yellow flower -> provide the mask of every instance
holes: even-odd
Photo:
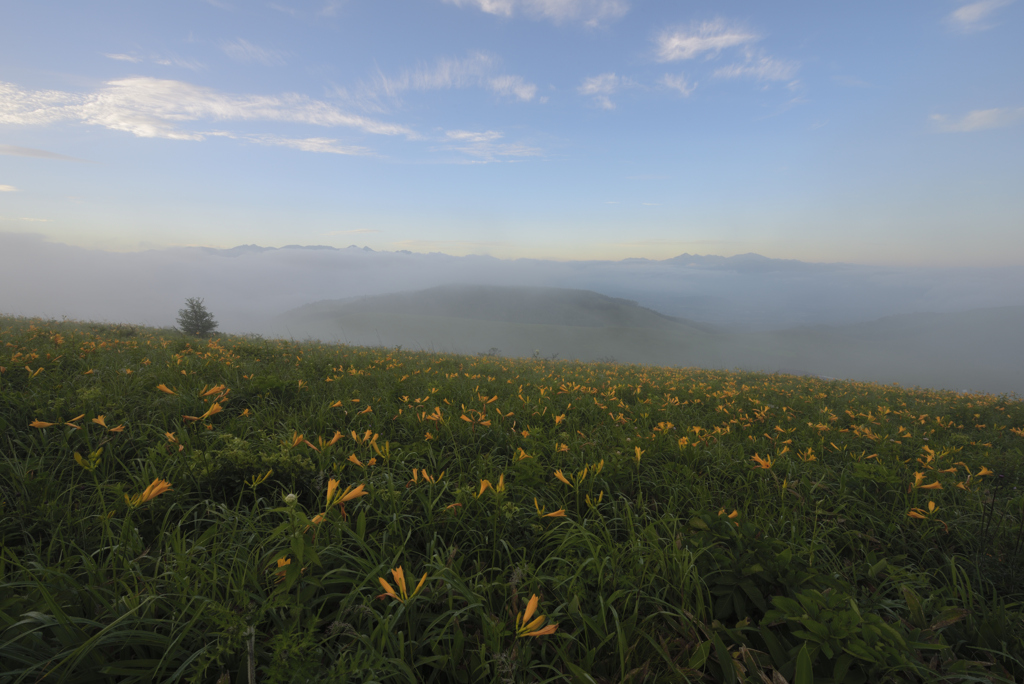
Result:
[[[990,470],[986,467],[982,466],[981,470],[980,471],[976,477],[980,477],[994,474],[994,471]]]
[[[554,471],[554,477],[565,484],[571,487],[573,486],[571,482],[564,476],[561,470]]]
[[[222,411],[223,410],[222,406],[218,403],[213,403],[209,409],[204,413],[200,416],[200,420],[205,419]]]
[[[332,505],[339,505],[344,515],[344,506],[343,504],[351,500],[369,494],[364,489],[365,485],[361,484],[355,487],[349,486],[344,491],[339,494],[338,491],[339,481],[335,479],[331,478],[328,483],[327,498],[325,509],[329,509]]]
[[[155,479],[143,492],[132,497],[125,495],[125,500],[132,508],[136,508],[141,505],[168,491],[173,491],[170,482],[160,479]]]
[[[480,490],[476,496],[478,498],[483,495],[484,491],[488,488],[491,488],[492,486],[489,480],[483,479],[482,478],[480,486]]]
[[[635,457],[638,464],[640,463],[641,457],[645,452],[643,449],[642,451],[638,445],[636,448],[635,446]]]
[[[162,383],[157,386],[157,389],[167,394],[176,395],[176,392],[163,383]]]
[[[285,579],[286,572],[285,567],[291,564],[291,559],[287,558],[279,558],[277,562],[278,571],[275,572],[276,577],[275,581],[279,583]]]
[[[928,501],[928,510],[917,508],[913,508],[908,512],[908,516],[918,519],[926,519],[928,518],[939,510],[934,501]]]
[[[411,595],[407,593],[407,591],[403,569],[400,565],[397,569],[392,569],[391,572],[394,581],[398,588],[398,592],[382,577],[378,578],[380,583],[386,592],[377,597],[381,599],[389,596],[394,599],[402,603],[417,595],[427,579],[428,574],[425,572]]]
[[[767,469],[771,469],[773,466],[773,462],[771,456],[767,456],[763,459],[757,454],[750,458],[757,463],[756,468]]]
[[[101,426],[107,428],[105,421],[105,415],[100,415],[93,419],[92,418],[92,422]]]
[[[911,487],[914,489],[918,489],[933,490],[942,489],[942,485],[937,481],[926,485],[922,483],[926,476],[921,472],[915,472],[915,480]]]
[[[539,597],[534,594],[529,601],[525,611],[519,614],[516,619],[516,629],[517,637],[536,637],[553,634],[557,630],[558,624],[554,624],[541,628],[545,621],[545,616],[541,615],[531,620],[538,606],[539,601]]]
[[[38,420],[34,420],[29,426],[32,427],[41,429],[50,427],[54,425],[55,423],[46,422]]]

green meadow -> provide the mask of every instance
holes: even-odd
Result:
[[[227,336],[192,340],[168,329],[3,317],[0,325],[0,683],[31,682],[420,682],[729,683],[1024,682],[1024,405],[1017,397],[931,391],[787,375],[411,351]]]

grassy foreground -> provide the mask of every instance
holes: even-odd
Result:
[[[1021,493],[1024,405],[1019,400],[763,374],[445,355],[228,337],[204,341],[139,327],[0,319],[0,682],[755,682],[933,682],[1024,681],[1024,498]]]

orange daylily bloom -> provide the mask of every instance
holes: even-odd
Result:
[[[994,471],[990,470],[987,467],[983,466],[982,467],[978,474],[977,475],[978,477],[995,474],[994,473]]]
[[[157,389],[167,394],[176,395],[176,392],[163,383],[162,383],[157,386]]]
[[[276,577],[275,581],[279,583],[285,579],[286,573],[285,566],[290,565],[292,560],[288,558],[280,558],[277,561],[278,572],[275,572]]]
[[[920,508],[912,508],[907,515],[917,519],[926,519],[939,510],[934,501],[929,501],[927,511]]]
[[[207,411],[200,416],[200,420],[205,419],[222,411],[223,407],[218,403],[213,403]]]
[[[545,620],[545,616],[541,615],[531,620],[538,606],[539,601],[539,597],[534,594],[529,601],[525,611],[517,616],[516,621],[516,629],[517,637],[535,637],[553,634],[557,630],[558,624],[548,625],[547,627],[541,628]]]
[[[479,492],[476,496],[478,499],[482,495],[487,488],[491,488],[492,486],[489,480],[483,479],[482,478]]]
[[[411,594],[407,593],[403,567],[400,566],[396,569],[392,569],[391,572],[394,581],[398,588],[398,592],[382,577],[377,578],[384,589],[385,593],[377,596],[381,599],[389,596],[400,603],[404,603],[411,598],[418,594],[427,579],[428,573],[424,573],[418,584]]]
[[[125,495],[125,500],[133,509],[145,503],[168,491],[173,491],[170,482],[157,478],[143,492],[132,497]]]
[[[773,461],[770,455],[765,457],[766,458],[762,458],[757,454],[750,458],[758,464],[755,467],[763,469],[771,469],[773,465]]]
[[[565,484],[571,487],[573,486],[571,482],[564,476],[561,470],[554,471],[554,477],[556,478]]]
[[[105,421],[105,415],[100,415],[93,419],[92,418],[92,422],[101,426],[107,428]]]
[[[922,484],[926,476],[923,472],[915,472],[915,480],[911,487],[914,489],[918,489],[933,490],[942,489],[942,485],[937,481],[926,485]]]
[[[361,484],[355,487],[350,486],[338,495],[337,490],[340,482],[333,478],[328,481],[327,502],[325,507],[329,509],[332,506],[336,504],[344,508],[343,504],[353,499],[363,496],[370,494],[364,490],[365,485]]]
[[[347,457],[349,461],[360,467],[364,467],[364,464],[358,459],[354,453]]]
[[[30,427],[39,428],[41,429],[50,427],[54,425],[55,423],[46,422],[38,420],[34,420],[30,425]]]

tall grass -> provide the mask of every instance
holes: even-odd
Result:
[[[959,394],[780,375],[446,355],[233,337],[200,341],[140,327],[0,318],[0,682],[732,682],[1021,681],[1024,676],[1021,471],[1024,407],[1016,397]],[[553,634],[517,636],[517,618],[535,595],[540,626],[559,625]],[[401,566],[409,595],[425,573],[421,591],[398,601],[383,589]],[[158,480],[170,483],[171,491],[144,495]]]

